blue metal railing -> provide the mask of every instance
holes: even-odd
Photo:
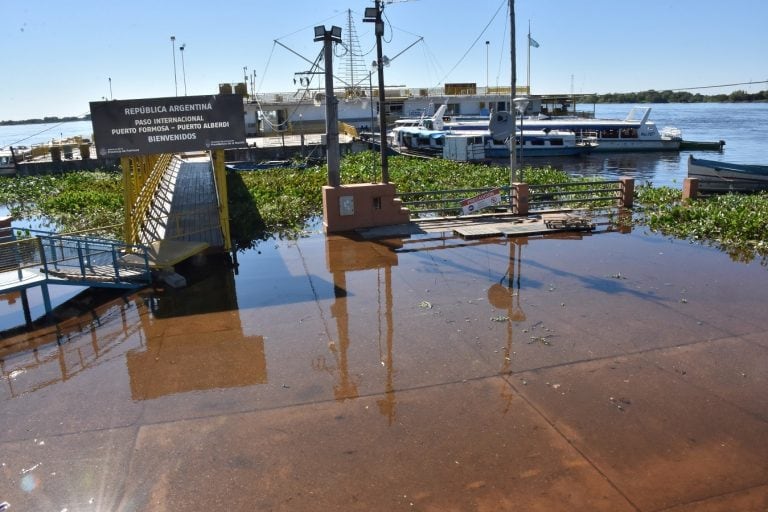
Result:
[[[71,235],[31,231],[30,234],[39,240],[40,251],[28,251],[26,265],[35,264],[40,266],[41,271],[50,278],[55,278],[57,283],[88,286],[129,288],[143,286],[151,283],[151,271],[149,266],[148,247],[139,245],[130,245],[118,240],[82,235]],[[130,264],[126,260],[126,255],[131,255]]]

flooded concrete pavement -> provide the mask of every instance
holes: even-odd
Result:
[[[603,233],[546,238],[465,240],[432,236],[366,242],[318,235],[292,242],[264,243],[240,256],[238,275],[223,267],[180,291],[146,291],[50,329],[1,341],[0,498],[17,510],[480,511],[688,511],[765,510],[768,506],[768,320],[765,311],[768,271],[757,264],[733,263],[723,252],[642,234]]]

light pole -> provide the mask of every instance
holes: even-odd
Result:
[[[187,96],[187,89],[186,78],[185,69],[184,52],[186,45],[184,42],[179,48],[181,56],[182,64],[183,77],[184,89],[184,95]]]
[[[333,77],[333,66],[332,62],[333,54],[332,42],[341,43],[341,28],[333,25],[330,30],[326,30],[324,26],[314,26],[315,42],[322,41],[324,45],[325,75],[326,113],[326,136],[328,179],[328,186],[335,187],[340,187],[340,164],[338,122],[337,100],[334,94]]]
[[[110,76],[108,79],[109,83],[110,97],[111,101],[113,99],[112,88],[112,81]]]
[[[177,72],[176,70],[175,47],[175,36],[171,35],[170,38],[172,45],[173,68],[174,72],[174,80],[175,92],[175,96],[178,96]]]
[[[375,153],[373,152],[374,146],[373,129],[375,124],[373,98],[372,80],[372,76],[373,72],[377,70],[377,67],[372,65],[368,75],[369,87],[370,116],[370,147],[372,155],[372,175],[375,180],[376,172],[376,168],[375,170],[376,162]]]
[[[383,71],[384,62],[383,61],[382,36],[384,35],[384,24],[382,18],[382,9],[381,0],[375,0],[375,7],[371,8],[365,8],[363,22],[374,22],[375,29],[377,52],[378,88],[379,104],[380,151],[381,157],[381,178],[383,183],[389,183],[387,152],[386,125],[385,98],[385,91]]]
[[[517,97],[513,100],[515,105],[516,109],[520,114],[520,160],[519,158],[520,166],[520,177],[521,183],[523,180],[523,154],[525,142],[523,128],[523,124],[524,114],[530,101],[528,97]]]
[[[303,114],[299,112],[299,118],[300,140],[300,153],[303,158],[304,156],[305,140],[304,136],[303,119]]]
[[[248,81],[247,70],[247,66],[243,66],[244,80],[244,84],[246,88],[246,100],[248,97]]]

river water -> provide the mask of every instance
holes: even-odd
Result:
[[[72,122],[32,124],[12,125],[6,125],[0,126],[0,149],[5,149],[9,146],[31,146],[37,144],[49,143],[54,139],[59,139],[80,136],[91,139],[93,131],[91,121],[70,121]]]
[[[668,126],[680,129],[684,140],[713,142],[723,140],[727,143],[722,151],[639,152],[617,153],[595,153],[576,157],[532,158],[526,165],[550,165],[569,173],[613,179],[624,176],[634,177],[638,183],[649,182],[657,186],[682,187],[682,181],[687,175],[687,161],[690,153],[699,158],[749,164],[765,164],[768,159],[764,144],[768,137],[768,104],[665,104],[643,105],[652,108],[650,118],[660,129]],[[597,118],[624,119],[635,105],[626,104],[599,104],[594,107]]]
[[[639,106],[652,108],[650,118],[660,129],[669,126],[681,129],[684,140],[697,141],[715,141],[724,140],[726,144],[723,152],[699,151],[593,154],[576,157],[541,158],[532,159],[532,165],[551,165],[571,173],[612,179],[623,176],[631,176],[641,183],[646,182],[679,188],[687,174],[687,161],[689,153],[704,158],[738,163],[765,164],[768,160],[764,146],[768,136],[768,103],[730,104],[697,103],[693,104],[656,104]],[[0,126],[0,149],[12,145],[28,145],[49,142],[55,138],[79,135],[90,138],[92,133],[92,126],[89,120],[63,123],[8,126]],[[599,118],[624,119],[636,104],[596,104],[595,116]]]
[[[718,509],[747,510],[766,500],[768,320],[765,311],[768,272],[758,261],[738,262],[715,248],[603,223],[592,233],[465,240],[448,231],[368,241],[316,232],[296,240],[269,240],[239,254],[237,268],[212,259],[206,268],[185,262],[176,268],[190,283],[179,291],[154,287],[99,303],[83,299],[67,305],[56,324],[0,338],[0,500],[19,510],[332,510],[546,510],[601,511]],[[711,157],[761,162],[766,106],[700,105],[660,107],[651,116],[661,125],[676,125],[692,140],[727,140],[726,152]],[[684,155],[654,155],[620,156],[605,155],[600,166],[660,182],[676,183]],[[5,295],[0,303],[3,321],[22,318],[19,296]],[[719,131],[714,114],[730,118],[730,128]]]

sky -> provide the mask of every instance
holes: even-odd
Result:
[[[310,64],[320,54],[322,44],[314,42],[314,25],[339,26],[346,41],[349,9],[366,66],[376,58],[373,24],[362,22],[364,8],[373,6],[373,0],[233,0],[209,2],[198,0],[77,0],[0,0],[0,54],[4,66],[0,86],[0,120],[17,120],[50,116],[78,116],[88,113],[90,101],[190,95],[216,94],[220,83],[243,81],[244,73],[255,83],[257,93],[296,92],[296,73],[309,70]],[[768,89],[768,0],[586,0],[515,0],[517,85],[530,84],[532,94],[633,92],[646,90],[686,89],[704,94],[728,93],[738,89],[754,92]],[[511,63],[508,0],[394,0],[385,2],[384,56],[393,57],[385,72],[385,84],[413,88],[439,87],[447,83],[475,82],[479,87],[511,84]],[[528,70],[528,25],[538,46],[530,49],[530,76]],[[343,57],[335,57],[334,69],[339,75]],[[699,89],[689,88],[741,84],[745,85]]]

